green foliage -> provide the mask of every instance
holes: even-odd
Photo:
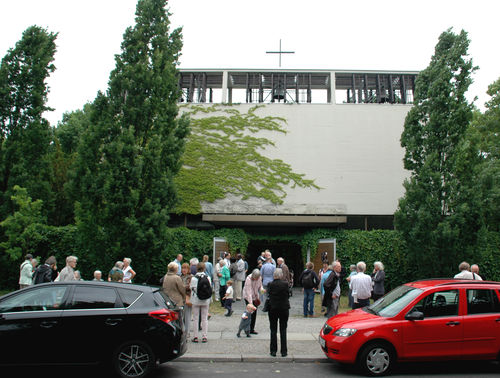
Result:
[[[176,197],[173,179],[180,168],[180,160],[184,147],[184,139],[188,132],[188,117],[177,118],[179,93],[176,67],[182,45],[180,29],[171,31],[165,0],[140,0],[137,5],[135,26],[128,28],[124,34],[121,54],[116,56],[116,68],[110,73],[109,87],[106,95],[100,93],[81,122],[84,126],[72,174],[71,193],[75,203],[75,216],[82,247],[86,254],[109,265],[125,256],[132,258],[140,276],[147,277],[151,275],[151,255],[159,252],[167,235],[168,215],[175,203]]]
[[[41,214],[42,206],[42,200],[33,201],[28,195],[26,189],[18,186],[14,186],[14,191],[16,194],[12,196],[12,200],[19,209],[10,215],[4,220],[0,224],[4,230],[7,241],[0,243],[0,247],[4,249],[11,259],[15,260],[20,258],[27,253],[37,254],[36,247],[44,237],[41,234],[40,229],[46,221]]]
[[[179,195],[179,202],[175,209],[176,213],[199,214],[201,210],[201,202],[213,202],[230,194],[245,200],[252,197],[265,199],[275,204],[281,204],[286,194],[286,186],[306,187],[320,189],[312,180],[305,179],[303,174],[294,173],[290,165],[278,159],[270,159],[261,155],[261,151],[274,146],[272,141],[257,134],[263,131],[285,133],[283,126],[284,119],[276,117],[262,117],[256,114],[260,106],[251,107],[245,114],[232,107],[215,105],[210,107],[190,106],[185,110],[191,117],[191,133],[188,138],[183,159],[183,166],[175,180]]]
[[[464,138],[468,125],[472,118],[472,105],[467,102],[465,94],[472,80],[471,75],[475,69],[467,55],[469,41],[465,32],[454,34],[450,29],[440,35],[430,65],[419,74],[416,83],[414,107],[408,113],[401,138],[401,145],[405,148],[404,167],[411,171],[411,177],[404,182],[405,196],[399,200],[399,207],[395,214],[395,225],[402,233],[408,247],[409,257],[420,275],[449,276],[453,268],[447,264],[436,264],[435,261],[455,261],[464,253],[462,243],[477,231],[477,227],[471,227],[467,221],[467,208],[460,205],[465,194],[461,182],[457,176],[457,165],[460,160],[460,145]]]
[[[50,171],[47,155],[50,142],[50,125],[42,116],[45,111],[50,110],[46,105],[49,88],[44,82],[55,69],[52,63],[56,49],[55,40],[57,35],[36,26],[31,26],[24,32],[21,40],[6,55],[2,60],[0,67],[0,220],[13,212],[13,204],[10,199],[15,185],[26,188],[30,196],[44,201],[45,214],[52,205],[49,179]]]

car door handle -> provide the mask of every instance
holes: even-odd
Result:
[[[43,321],[40,323],[40,327],[48,329],[49,328],[51,328],[58,324],[58,321]]]
[[[457,321],[449,321],[451,322],[447,322],[446,325],[449,326],[453,326],[458,325],[461,323]]]
[[[117,318],[108,318],[107,320],[106,318],[105,324],[108,325],[113,326],[117,325],[123,321],[123,319]]]

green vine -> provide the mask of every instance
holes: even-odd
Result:
[[[281,204],[286,196],[286,187],[295,186],[320,189],[313,180],[305,179],[303,174],[293,172],[290,165],[279,159],[271,159],[261,155],[261,151],[275,146],[270,139],[255,136],[261,131],[287,133],[283,126],[286,122],[284,118],[270,116],[262,117],[255,114],[261,106],[251,107],[246,114],[232,107],[217,105],[207,107],[196,105],[191,105],[184,108],[191,118],[191,133],[187,140],[185,152],[183,156],[183,166],[176,178],[179,201],[175,213],[200,214],[202,202],[213,202],[232,194],[244,200],[252,197],[265,199],[275,204]]]

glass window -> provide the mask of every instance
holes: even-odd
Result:
[[[128,307],[137,300],[142,293],[138,291],[134,290],[126,289],[119,288],[118,291],[124,307]]]
[[[380,316],[387,317],[392,317],[396,315],[412,301],[422,293],[422,290],[409,286],[403,285],[393,290],[380,299],[372,305],[368,307],[368,310],[375,313]]]
[[[430,317],[453,316],[458,315],[458,304],[459,294],[458,290],[449,290],[445,291],[435,292],[427,296],[420,301],[411,311],[419,311],[423,313],[425,318]]]
[[[21,292],[17,295],[14,295],[3,300],[0,304],[0,313],[13,312],[38,311],[44,311],[57,310],[62,308],[61,305],[65,294],[67,290],[67,286],[56,285],[52,285]]]
[[[74,291],[73,298],[70,308],[73,309],[95,309],[112,308],[116,307],[117,294],[114,288],[90,286],[77,286]]]
[[[469,315],[472,314],[495,313],[500,312],[500,306],[497,294],[493,290],[485,289],[467,289],[467,309]]]

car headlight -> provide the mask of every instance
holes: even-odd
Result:
[[[336,336],[346,337],[351,336],[356,333],[357,330],[356,329],[348,328],[341,328],[334,332],[335,337]]]

